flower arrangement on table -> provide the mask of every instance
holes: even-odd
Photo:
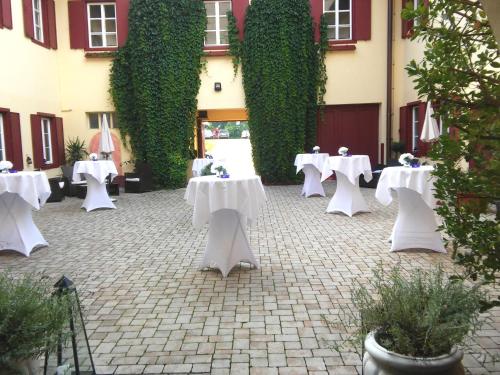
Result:
[[[98,155],[96,153],[92,153],[90,154],[89,155],[89,160],[94,161],[98,161]]]
[[[221,165],[218,166],[214,168],[217,173],[217,177],[225,178],[229,178],[229,176],[226,169]]]
[[[349,149],[348,148],[343,146],[338,149],[338,154],[344,157],[352,156],[353,155],[349,153]]]
[[[320,147],[318,146],[314,146],[313,148],[313,152],[316,154],[318,154],[320,150]]]
[[[0,172],[3,173],[9,173],[9,170],[13,168],[13,164],[9,161],[3,160],[1,161],[0,162]]]
[[[416,168],[420,167],[419,159],[410,153],[403,153],[399,158],[399,163],[406,167],[411,167]]]

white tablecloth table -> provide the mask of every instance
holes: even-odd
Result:
[[[87,211],[90,211],[101,208],[117,209],[110,198],[106,189],[106,179],[111,173],[111,180],[119,174],[113,161],[109,160],[101,160],[97,161],[77,161],[74,166],[73,175],[73,181],[77,182],[81,181],[80,174],[84,174],[87,181],[87,192],[86,197],[82,205]]]
[[[48,245],[33,221],[32,216],[32,209],[38,210],[43,206],[50,195],[51,191],[47,176],[44,172],[19,172],[8,174],[0,173],[0,250],[14,250],[28,256],[34,248]]]
[[[192,170],[193,176],[193,177],[197,177],[201,176],[201,173],[204,167],[205,168],[209,164],[214,162],[214,159],[201,158],[197,158],[193,160]]]
[[[446,252],[437,224],[434,209],[436,205],[434,194],[434,182],[431,173],[434,167],[428,166],[422,166],[418,168],[400,167],[389,167],[384,169],[379,180],[375,196],[383,205],[389,205],[392,201],[391,189],[396,190],[399,198],[399,209],[397,218],[393,228],[391,238],[392,242],[391,251],[395,251],[413,248],[420,248],[433,250],[439,252]]]
[[[335,170],[337,181],[337,186],[336,191],[327,208],[326,212],[341,212],[351,217],[358,212],[370,212],[370,211],[361,193],[359,186],[359,177],[362,173],[368,183],[372,178],[370,160],[367,155],[354,155],[349,157],[337,156],[329,157],[323,167],[321,181],[325,180],[331,176]]]
[[[203,259],[200,268],[210,267],[219,269],[224,277],[228,275],[232,268],[240,262],[247,262],[259,268],[259,263],[250,248],[246,233],[246,225],[254,223],[261,208],[265,203],[266,195],[259,176],[220,178],[213,176],[191,178],[184,196],[188,204],[194,206],[193,225],[197,228],[201,228],[204,224],[209,223],[208,239]]]
[[[296,156],[294,164],[297,169],[296,173],[302,170],[305,176],[303,188],[301,194],[307,197],[314,195],[326,196],[321,182],[321,172],[325,163],[329,157],[329,153],[320,153],[316,154],[313,154],[299,154]]]

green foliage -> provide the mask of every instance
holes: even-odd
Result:
[[[243,81],[249,118],[249,123],[254,163],[257,172],[266,183],[285,183],[298,182],[293,163],[295,155],[313,147],[316,141],[316,121],[318,90],[318,51],[315,45],[310,5],[308,0],[277,1],[273,0],[254,0],[248,8],[245,23],[245,37],[242,48]]]
[[[467,287],[463,280],[448,280],[440,267],[432,271],[414,270],[408,279],[403,276],[397,267],[391,270],[387,276],[380,266],[374,272],[374,276],[367,285],[358,284],[352,295],[356,315],[348,315],[350,320],[346,325],[355,325],[355,331],[350,339],[352,343],[360,343],[369,332],[376,331],[376,340],[381,346],[395,353],[417,357],[433,357],[449,353],[453,346],[463,346],[466,338],[473,334],[480,326],[479,316],[481,304],[484,294],[476,287]]]
[[[318,72],[318,106],[324,106],[325,102],[324,97],[326,93],[326,86],[328,78],[326,68],[326,55],[328,51],[329,47],[328,42],[328,24],[326,18],[326,14],[321,15],[320,28],[320,41],[318,51],[319,51]]]
[[[201,176],[204,176],[215,175],[215,173],[212,173],[211,169],[213,165],[213,163],[210,163],[204,167],[201,171]]]
[[[396,154],[396,158],[398,158],[400,154],[404,153],[406,149],[406,146],[404,142],[392,142],[391,147],[391,151],[392,151]]]
[[[129,15],[129,31],[127,43],[118,53],[113,63],[111,74],[111,93],[118,117],[119,127],[123,141],[129,140],[135,158],[147,162],[152,168],[155,183],[160,186],[175,188],[184,186],[186,178],[187,160],[191,157],[194,144],[194,127],[197,110],[197,95],[199,90],[206,19],[205,7],[202,0],[132,0]]]
[[[51,353],[56,352],[59,334],[64,341],[68,336],[62,332],[69,321],[71,300],[67,296],[55,297],[51,295],[51,288],[45,280],[33,275],[29,275],[15,280],[10,274],[0,273],[0,369],[4,369],[13,361],[31,358],[38,358],[47,350]]]
[[[241,51],[242,45],[239,36],[239,30],[237,26],[237,21],[235,17],[231,11],[227,11],[228,30],[229,48],[229,53],[232,57],[232,60],[234,72],[234,77],[236,77],[241,61]]]
[[[453,256],[466,270],[465,276],[488,282],[497,282],[500,269],[500,228],[497,218],[469,204],[463,204],[462,196],[472,196],[486,204],[492,204],[500,199],[500,65],[498,45],[480,2],[453,0],[433,0],[430,9],[422,6],[416,11],[404,10],[403,14],[406,18],[419,17],[421,21],[415,28],[413,38],[426,43],[425,57],[421,62],[412,61],[406,69],[414,79],[419,95],[437,104],[435,110],[437,118],[442,118],[446,127],[458,129],[452,136],[444,134],[434,146],[430,155],[436,162],[436,193],[438,200],[442,202],[437,211],[444,220],[443,227],[451,240],[454,248]],[[465,161],[474,163],[470,168],[464,167]]]
[[[66,142],[65,155],[66,163],[72,166],[78,161],[83,160],[88,154],[86,148],[85,141],[81,140],[78,137],[67,140]]]

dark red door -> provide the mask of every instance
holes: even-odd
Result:
[[[379,108],[379,104],[358,104],[354,105],[341,105],[325,106],[323,119],[319,118],[318,122],[317,137],[317,142],[320,147],[322,152],[327,152],[332,156],[338,155],[338,149],[343,146],[348,147],[352,154],[363,154],[369,156],[372,166],[378,163]]]

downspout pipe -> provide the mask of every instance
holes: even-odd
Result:
[[[392,92],[393,86],[393,10],[394,12],[393,4],[393,0],[388,0],[387,5],[387,58],[386,75],[387,79],[386,88],[386,152],[385,165],[389,161],[391,157],[392,135],[392,128],[393,96]]]

